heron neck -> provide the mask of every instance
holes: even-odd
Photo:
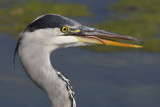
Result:
[[[69,98],[68,92],[64,83],[58,76],[56,71],[53,68],[50,61],[50,51],[48,51],[44,48],[40,47],[27,46],[23,47],[23,43],[20,48],[20,53],[19,51],[21,61],[24,68],[29,77],[31,78],[34,83],[38,85],[41,89],[45,91],[48,96],[49,100],[50,100],[51,104],[52,107],[71,107],[70,101]]]

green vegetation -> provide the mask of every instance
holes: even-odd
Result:
[[[146,43],[142,44],[136,43],[145,47],[141,49],[126,48],[120,47],[112,47],[110,46],[106,48],[102,46],[100,46],[86,47],[88,48],[99,52],[110,51],[114,52],[115,51],[134,50],[139,51],[160,52],[160,46],[159,48],[160,42],[159,30],[160,18],[160,1],[158,0],[125,0],[119,0],[119,1],[112,5],[106,8],[108,10],[113,11],[114,14],[107,16],[107,19],[110,20],[100,24],[94,26],[94,27],[105,30],[118,33],[127,35],[135,37],[144,41]],[[2,7],[0,10],[0,32],[3,32],[10,33],[18,37],[20,32],[23,30],[26,25],[38,16],[42,15],[43,14],[52,13],[59,14],[64,16],[77,17],[87,17],[92,16],[92,13],[88,11],[87,7],[83,5],[73,4],[61,4],[50,2],[46,2],[35,0],[26,0],[28,1],[15,0],[9,1],[11,0],[1,0],[0,3],[0,7]],[[5,7],[3,6],[6,5]]]
[[[80,16],[87,17],[92,15],[92,13],[88,11],[88,9],[87,7],[83,5],[73,4],[59,4],[51,2],[44,2],[36,0],[32,0],[24,1],[23,2],[19,0],[16,0],[10,1],[5,0],[0,2],[0,6],[7,5],[6,8],[4,8],[0,9],[0,32],[5,32],[10,33],[17,36],[18,37],[20,32],[23,30],[26,25],[38,16],[42,15],[43,14],[51,13],[60,14],[60,15],[73,17]]]
[[[160,15],[160,1],[158,0],[121,0],[106,8],[112,11],[117,12],[115,13],[119,15],[109,16],[110,19],[115,19],[109,22],[105,22],[98,25],[96,25],[96,27],[102,29],[118,33],[128,35],[135,37],[144,41],[146,43],[142,44],[145,47],[143,48],[138,50],[154,52],[160,52],[160,38],[159,33]],[[114,50],[114,48],[102,48],[97,46],[96,48],[92,47],[93,50],[103,51],[107,51],[126,50],[130,48],[116,48],[116,50]]]

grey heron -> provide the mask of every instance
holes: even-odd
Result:
[[[75,94],[71,85],[69,79],[60,72],[55,70],[52,66],[50,60],[50,53],[58,48],[77,46],[82,46],[96,44],[100,44],[117,46],[130,47],[140,48],[141,46],[137,45],[129,44],[113,41],[106,39],[102,39],[98,37],[101,37],[114,38],[130,40],[141,42],[141,40],[128,36],[118,34],[109,32],[102,30],[81,25],[81,24],[73,20],[59,15],[53,14],[47,14],[41,16],[37,18],[28,25],[20,35],[20,37],[17,43],[17,45],[15,49],[14,58],[15,59],[16,54],[18,54],[20,58],[21,63],[25,71],[31,80],[46,93],[50,101],[51,105],[51,107],[76,107]]]

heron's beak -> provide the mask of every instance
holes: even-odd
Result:
[[[118,34],[109,32],[102,30],[100,30],[93,28],[83,26],[81,29],[77,30],[73,30],[72,33],[75,33],[73,34],[77,36],[76,37],[80,43],[81,42],[95,44],[99,44],[110,45],[114,46],[129,47],[138,48],[142,48],[142,46],[130,44],[118,42],[112,40],[102,39],[98,37],[104,37],[109,39],[114,38],[122,39],[126,40],[130,40],[140,42],[144,42],[142,41],[132,37]]]

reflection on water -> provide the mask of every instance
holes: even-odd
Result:
[[[128,52],[106,53],[97,53],[86,50],[79,48],[69,48],[65,49],[60,49],[55,52],[51,55],[51,60],[54,67],[58,70],[63,72],[68,76],[72,83],[76,92],[77,102],[78,107],[150,107],[151,104],[154,107],[158,107],[160,104],[159,100],[160,98],[160,81],[159,74],[160,76],[159,68],[160,70],[159,64],[160,54],[155,54],[140,52]],[[15,107],[19,106],[26,107],[45,107],[50,105],[45,94],[30,81],[24,72],[18,60],[16,66],[16,71],[13,70],[12,61],[13,56],[13,52],[16,42],[11,36],[0,34],[0,60],[1,58],[0,65],[1,74],[0,77],[0,91],[1,95],[0,98],[0,105],[6,107],[10,107],[14,105]]]

